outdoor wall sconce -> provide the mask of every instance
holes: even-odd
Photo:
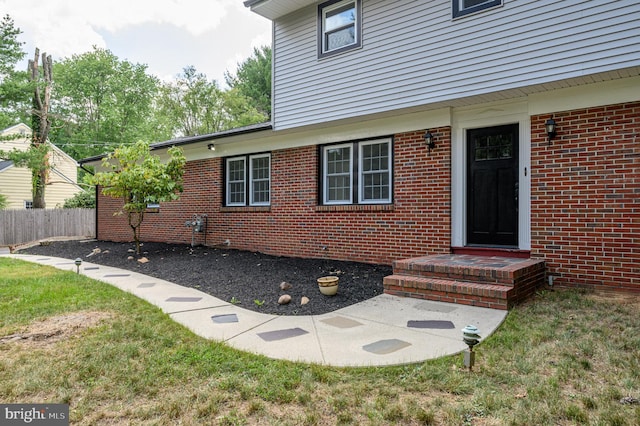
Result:
[[[435,144],[434,137],[430,131],[428,130],[427,130],[424,136],[425,142],[428,148],[429,152],[430,154],[431,152],[431,150],[435,148]]]
[[[475,362],[475,354],[473,351],[473,347],[478,344],[481,337],[479,334],[479,330],[473,325],[467,325],[462,331],[463,335],[463,339],[464,343],[468,345],[468,350],[464,352],[464,365],[471,371],[473,366]]]
[[[557,126],[555,121],[552,117],[545,121],[545,127],[548,138],[549,145],[550,145],[552,140],[555,138],[556,134]]]
[[[212,143],[207,145],[208,150],[213,151],[215,151],[215,145]]]
[[[77,268],[77,274],[79,274],[79,270],[80,266],[82,263],[82,259],[80,258],[76,258],[74,262]]]

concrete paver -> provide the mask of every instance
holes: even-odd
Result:
[[[83,261],[79,272],[100,281],[108,283],[137,296],[159,307],[175,321],[185,326],[198,335],[211,340],[225,342],[232,347],[272,358],[336,366],[376,366],[415,363],[460,352],[466,349],[461,330],[467,325],[474,325],[479,329],[483,338],[493,333],[506,317],[507,311],[384,295],[326,314],[311,316],[279,316],[263,314],[245,309],[197,290],[138,273]],[[0,252],[0,254],[65,270],[77,271],[73,260],[33,255],[17,255]]]

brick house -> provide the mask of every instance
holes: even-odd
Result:
[[[159,154],[172,144],[182,146],[188,161],[181,200],[164,204],[144,221],[142,235],[145,240],[190,243],[194,235],[184,222],[194,215],[207,215],[206,232],[195,234],[196,242],[287,256],[318,257],[394,265],[394,275],[384,280],[387,293],[504,308],[531,294],[537,286],[548,285],[640,293],[640,17],[640,3],[632,1],[564,2],[560,1],[474,0],[395,1],[373,0],[247,0],[244,5],[273,22],[273,105],[271,122],[223,132],[153,144]],[[112,216],[118,202],[99,196],[97,238],[124,242],[131,239],[124,219]],[[99,157],[81,161],[96,165]],[[552,133],[545,125],[555,123]]]

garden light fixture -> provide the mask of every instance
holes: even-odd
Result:
[[[76,258],[74,262],[77,268],[77,272],[79,275],[79,270],[80,266],[82,263],[82,259],[80,258]]]
[[[473,351],[473,347],[479,343],[480,336],[479,331],[475,326],[471,325],[467,325],[462,331],[463,335],[463,339],[464,343],[468,345],[468,350],[464,352],[464,365],[471,371],[475,361],[475,354]]]

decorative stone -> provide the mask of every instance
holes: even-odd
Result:
[[[278,304],[283,305],[287,304],[291,302],[291,296],[287,294],[280,296],[280,298],[278,300]]]
[[[300,303],[301,305],[305,305],[309,303],[310,299],[308,297],[304,296],[303,296]]]
[[[132,260],[135,258],[133,256],[129,256],[128,255],[127,260]]]
[[[136,251],[133,249],[128,249],[127,252],[129,253],[133,253]]]
[[[145,257],[143,257],[139,259],[138,260],[139,263],[144,263],[142,264],[149,262],[149,260]]]
[[[286,290],[290,289],[292,286],[288,282],[282,281],[279,286],[281,290],[285,291]]]

